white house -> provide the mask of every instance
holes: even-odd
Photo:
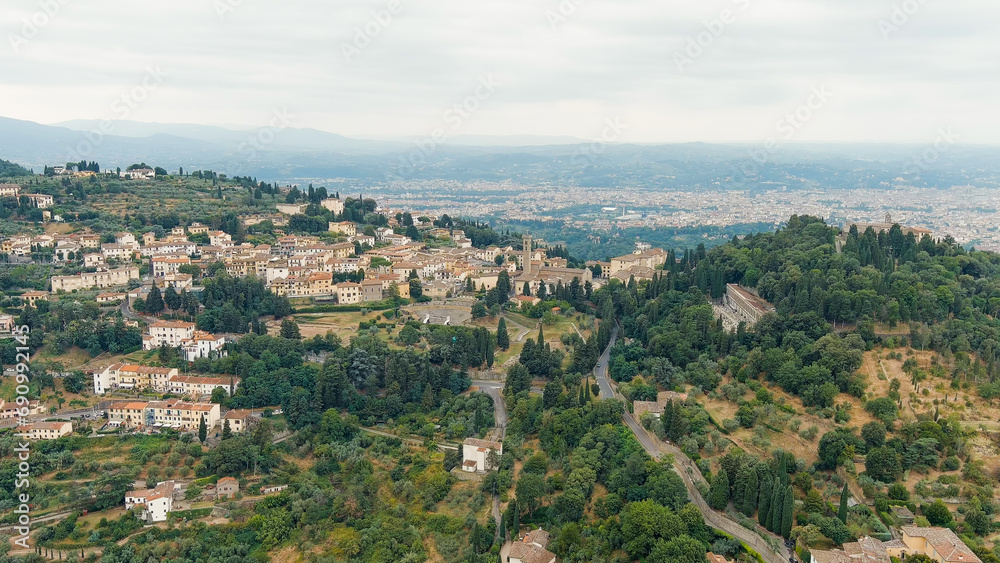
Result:
[[[179,321],[161,321],[150,325],[148,329],[150,333],[144,339],[144,349],[149,350],[158,348],[163,344],[173,347],[177,347],[181,346],[183,341],[193,339],[195,327],[195,323]]]
[[[491,451],[496,451],[497,455],[503,455],[503,443],[473,438],[467,438],[463,443],[463,459],[462,470],[468,472],[484,472],[488,470],[487,462]]]
[[[147,523],[166,521],[167,515],[172,509],[173,493],[181,487],[173,481],[164,481],[151,489],[128,491],[125,496],[125,510],[130,510],[134,507],[141,507],[142,511],[139,517]]]

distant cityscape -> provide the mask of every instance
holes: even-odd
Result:
[[[389,184],[367,188],[388,205],[436,215],[447,213],[463,217],[520,221],[563,221],[566,226],[601,231],[633,227],[664,228],[758,224],[780,225],[792,215],[811,215],[821,217],[831,224],[882,221],[887,213],[899,224],[930,229],[936,237],[951,236],[961,244],[982,249],[1000,250],[1000,190],[966,186],[947,189],[932,189],[901,186],[895,189],[813,190],[708,190],[656,191],[624,188],[595,188],[532,186],[509,182],[463,182],[443,180]]]

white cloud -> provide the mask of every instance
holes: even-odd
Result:
[[[0,115],[49,123],[70,119],[108,117],[112,102],[140,82],[148,65],[160,65],[170,76],[129,119],[259,126],[275,108],[287,108],[298,116],[296,124],[354,136],[425,135],[453,103],[470,94],[480,76],[492,73],[502,86],[463,126],[462,134],[565,134],[592,138],[604,120],[616,116],[631,124],[622,142],[761,140],[772,135],[775,121],[798,106],[814,85],[826,84],[837,96],[796,135],[795,141],[873,140],[923,142],[938,126],[952,126],[966,142],[1000,142],[1000,112],[994,111],[999,43],[994,27],[1000,4],[986,0],[578,0],[436,0],[432,3],[398,0],[401,8],[349,65],[341,52],[390,0],[349,1],[177,0],[169,3],[98,0],[45,0],[62,6],[16,53],[9,45],[10,37],[22,34],[22,19],[36,17],[40,0],[7,0],[1,46]],[[734,18],[683,72],[678,72],[672,56],[725,10]],[[885,40],[878,22],[891,20],[895,7],[920,6]],[[571,3],[576,10],[553,28],[547,15]],[[217,1],[240,4],[220,18],[214,6]]]

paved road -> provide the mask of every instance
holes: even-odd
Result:
[[[744,527],[724,514],[710,508],[697,487],[696,483],[707,483],[702,474],[690,459],[679,449],[652,436],[626,411],[622,418],[632,431],[640,443],[654,459],[660,460],[665,454],[673,457],[674,470],[680,475],[688,490],[688,494],[693,503],[698,507],[708,525],[723,531],[747,544],[756,551],[769,563],[785,563],[789,561],[790,555],[779,538],[774,536],[782,547],[776,552],[756,533]],[[602,399],[618,398],[607,376],[607,370],[610,352],[616,341],[619,327],[614,327],[609,344],[600,357],[594,371],[595,376],[600,387]]]
[[[508,418],[504,401],[502,395],[503,381],[481,380],[474,380],[472,383],[480,388],[481,391],[489,395],[493,400],[496,426],[500,434],[499,439],[502,441],[505,437],[506,427]]]

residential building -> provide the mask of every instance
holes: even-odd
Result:
[[[508,563],[554,563],[556,559],[556,555],[546,549],[549,542],[549,533],[540,528],[527,533],[521,541],[513,542],[507,559]]]
[[[178,368],[153,367],[130,364],[112,364],[101,371],[94,373],[94,384],[95,394],[105,394],[108,390],[119,389],[147,389],[162,393],[168,392],[169,388],[168,381],[173,377],[178,375]]]
[[[151,261],[153,277],[162,277],[168,274],[178,274],[180,266],[190,265],[191,261],[190,256],[154,256]]]
[[[203,331],[195,331],[191,338],[182,342],[180,347],[183,359],[190,362],[202,358],[216,358],[225,356],[226,354],[224,347],[226,343],[226,338],[220,335],[216,335]]]
[[[346,221],[342,222],[330,222],[328,228],[329,232],[338,233],[348,236],[357,236],[357,226],[354,222]]]
[[[468,472],[486,472],[488,469],[488,460],[491,452],[497,453],[497,460],[503,453],[503,448],[502,443],[474,438],[466,438],[463,443],[463,459],[462,470]]]
[[[67,421],[65,422],[38,422],[23,424],[17,427],[16,433],[26,437],[31,440],[50,440],[71,434],[73,430],[72,423]]]
[[[160,321],[148,326],[148,335],[144,337],[143,347],[147,350],[158,348],[163,345],[174,347],[180,347],[183,341],[188,340],[194,337],[195,323],[180,321]]]
[[[48,293],[39,291],[29,291],[24,293],[20,297],[25,303],[30,306],[35,307],[38,300],[48,300]],[[55,280],[55,276],[51,279]]]
[[[134,266],[114,269],[102,270],[95,272],[85,272],[71,276],[52,276],[51,281],[52,292],[61,291],[71,292],[75,290],[90,289],[101,289],[127,285],[129,281],[139,279],[139,268]]]
[[[197,376],[175,375],[167,380],[168,392],[175,394],[192,397],[209,396],[217,387],[225,390],[227,394],[231,396],[234,392],[239,383],[239,378],[231,377]]]
[[[902,543],[906,546],[897,553],[895,549],[889,548],[889,554],[898,558],[903,555],[923,554],[940,563],[982,563],[981,559],[977,557],[967,545],[951,530],[946,528],[930,527],[902,526]]]
[[[844,543],[841,550],[811,550],[811,563],[890,563],[891,558],[900,559],[905,561],[907,557],[915,555],[924,555],[939,563],[982,563],[972,550],[952,531],[946,528],[902,526],[902,539],[885,542],[869,537],[863,537],[856,542]]]
[[[25,404],[20,404],[16,401],[8,404],[2,399],[0,399],[0,420],[4,420],[37,414],[41,414],[45,412],[44,405],[38,400],[30,400]]]
[[[360,284],[351,282],[344,282],[335,285],[339,305],[340,304],[357,304],[361,302],[362,298],[362,287]]]
[[[125,509],[129,510],[138,507],[140,511],[139,518],[148,524],[150,523],[166,521],[168,513],[172,510],[173,494],[180,489],[180,485],[172,481],[163,481],[151,489],[128,491],[125,495]]]
[[[240,489],[238,480],[232,477],[227,476],[219,479],[216,484],[216,498],[219,499],[229,498],[230,499],[235,497],[239,493]]]
[[[367,302],[380,301],[383,297],[383,282],[377,279],[366,279],[361,282],[362,301]]]
[[[0,184],[0,197],[18,197],[21,189],[21,186],[17,184],[8,183]]]
[[[15,320],[12,315],[4,314],[0,314],[0,334],[9,334],[13,332],[15,325]]]
[[[149,168],[136,168],[136,169],[121,171],[121,178],[134,180],[143,179],[155,179],[156,175],[154,170]]]
[[[345,206],[344,201],[338,198],[328,198],[321,201],[320,204],[322,207],[332,212],[336,215],[342,214],[344,210]]]
[[[249,428],[252,419],[251,415],[253,411],[246,409],[230,409],[223,417],[222,427],[223,427],[228,423],[231,433],[241,433],[245,431]]]
[[[108,416],[109,424],[131,428],[172,428],[184,431],[198,430],[203,417],[208,428],[212,428],[218,423],[220,416],[220,405],[212,403],[192,403],[173,399],[164,401],[134,402],[117,402],[110,405],[108,409]]]
[[[45,209],[50,207],[54,204],[54,200],[53,196],[46,194],[21,194],[19,198],[28,198],[30,201],[32,206],[41,209]]]

